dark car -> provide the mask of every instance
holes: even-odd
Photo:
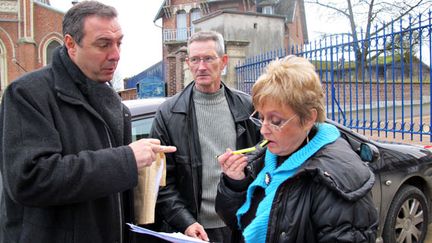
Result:
[[[389,243],[400,242],[423,242],[426,236],[430,215],[432,184],[432,152],[425,148],[413,145],[382,143],[373,141],[331,120],[326,120],[340,130],[342,137],[348,141],[354,151],[358,153],[363,161],[368,162],[376,177],[376,181],[372,191],[373,199],[379,213],[380,222],[377,241]],[[131,109],[132,117],[132,134],[135,139],[147,137],[157,108],[166,98],[149,98],[139,100],[123,101]]]

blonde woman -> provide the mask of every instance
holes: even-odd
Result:
[[[218,189],[216,201],[216,211],[221,217],[234,231],[233,242],[375,242],[378,221],[377,212],[373,204],[370,191],[374,182],[374,176],[368,167],[340,136],[339,131],[332,125],[325,123],[324,95],[321,84],[312,64],[302,57],[289,56],[283,59],[276,60],[269,64],[265,73],[260,76],[252,90],[253,103],[256,110],[251,114],[250,119],[258,126],[263,137],[269,141],[267,147],[249,156],[234,154],[229,150],[218,158],[223,172]]]

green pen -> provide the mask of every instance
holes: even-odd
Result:
[[[243,154],[252,152],[256,150],[256,146],[248,148],[232,151],[232,154],[236,154],[235,155],[239,154]],[[258,145],[263,148],[264,147],[268,144],[268,140],[264,140]],[[219,154],[217,157],[216,155],[216,158],[220,156]]]
[[[243,149],[240,150],[232,151],[232,154],[236,154],[235,155],[239,154],[243,154],[255,151],[256,149],[256,147],[252,147]]]

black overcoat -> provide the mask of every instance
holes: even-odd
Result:
[[[53,56],[53,64],[25,75],[9,85],[3,96],[0,114],[0,165],[4,186],[2,200],[0,206],[0,242],[6,243],[17,242],[47,243],[124,242],[122,235],[127,231],[125,227],[125,217],[129,217],[130,200],[123,201],[131,194],[125,192],[137,185],[137,168],[135,158],[130,147],[123,145],[129,143],[131,138],[130,117],[129,110],[123,106],[117,95],[105,84],[99,84],[86,78],[72,62],[69,58],[64,47],[60,47]],[[90,98],[93,94],[100,94]]]

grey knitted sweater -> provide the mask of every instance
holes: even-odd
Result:
[[[198,126],[199,139],[202,157],[203,176],[202,187],[202,198],[201,209],[198,221],[202,224],[204,228],[212,228],[225,227],[224,223],[215,212],[215,200],[217,189],[217,185],[220,178],[221,168],[215,156],[224,152],[228,148],[235,148],[236,144],[236,135],[234,121],[229,109],[228,104],[224,95],[224,86],[218,92],[211,94],[203,93],[195,89],[193,96]]]

